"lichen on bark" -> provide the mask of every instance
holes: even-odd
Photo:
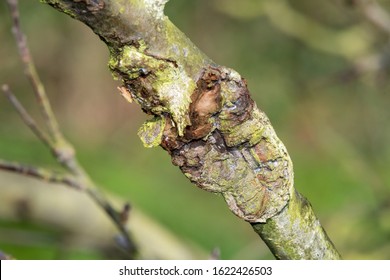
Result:
[[[165,126],[165,122],[166,122],[165,118],[158,117],[154,117],[153,119],[147,121],[142,125],[138,131],[138,135],[143,143],[145,147],[149,148],[158,146],[161,144],[163,133]]]

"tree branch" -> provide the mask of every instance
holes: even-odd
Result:
[[[163,6],[166,1],[140,0],[100,0],[96,1],[44,0],[47,4],[87,24],[107,45],[111,55],[109,63],[110,70],[123,82],[122,95],[124,90],[153,118],[140,127],[139,134],[146,147],[161,146],[171,155],[173,164],[177,165],[190,180],[202,189],[222,195],[233,213],[252,224],[253,228],[265,241],[277,258],[296,259],[339,259],[339,255],[315,216],[309,204],[294,190],[292,162],[283,144],[278,138],[267,116],[259,109],[251,98],[244,79],[234,70],[216,64],[193,45],[185,35],[175,27],[163,13]]]
[[[291,196],[288,206],[278,215],[268,220],[267,223],[257,223],[252,225],[255,230],[268,246],[277,259],[340,259],[341,257],[319,222],[315,215],[309,202],[302,195],[295,191]]]
[[[20,163],[15,162],[11,162],[5,161],[0,159],[0,169],[2,170],[9,171],[20,174],[29,176],[48,182],[56,183],[60,183],[68,186],[78,190],[84,190],[85,186],[81,185],[74,177],[63,174],[57,173],[53,171],[40,167],[30,166],[24,165]]]

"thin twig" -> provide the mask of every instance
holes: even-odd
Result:
[[[23,33],[20,26],[20,18],[18,8],[18,0],[7,0],[7,2],[10,12],[13,24],[12,31],[16,40],[20,56],[24,65],[25,74],[29,79],[39,104],[45,120],[50,132],[50,135],[54,137],[54,141],[60,137],[61,137],[61,133],[59,129],[58,124],[46,94],[45,89],[41,80],[38,74],[27,44],[26,36]]]
[[[60,129],[52,109],[44,87],[38,74],[27,44],[26,38],[21,29],[17,0],[6,0],[11,14],[13,27],[12,29],[19,51],[20,56],[25,68],[25,74],[29,79],[32,86],[48,129],[48,134],[38,127],[35,121],[17,99],[10,89],[8,85],[3,85],[2,89],[25,123],[34,133],[50,150],[59,163],[70,172],[73,176],[58,174],[45,169],[23,165],[19,163],[12,163],[0,160],[0,169],[16,172],[51,182],[62,183],[85,191],[108,215],[121,233],[121,243],[124,250],[132,257],[136,250],[121,216],[98,189],[84,169],[79,163],[75,155],[74,148],[64,137]]]
[[[122,221],[121,213],[114,209],[110,203],[103,197],[101,193],[94,189],[90,188],[86,190],[90,197],[92,197],[96,203],[98,203],[106,213],[114,222],[116,226],[119,230],[121,234],[117,240],[117,242],[122,250],[123,248],[125,252],[129,252],[134,253],[137,249],[133,241],[130,239],[129,232],[126,226],[126,222]]]
[[[127,220],[123,220],[122,213],[125,212],[128,216],[129,207],[127,203],[121,213],[117,212],[105,198],[95,189],[89,188],[81,182],[77,178],[65,174],[61,174],[57,172],[41,167],[31,166],[16,162],[12,162],[0,159],[0,170],[4,170],[36,178],[47,182],[64,184],[77,190],[85,190],[88,194],[98,204],[115,223],[122,233],[127,233],[123,235],[123,239],[121,242],[126,249],[135,249],[131,241],[128,236],[128,232],[125,225]]]
[[[18,0],[7,0],[7,2],[10,12],[12,20],[12,29],[18,48],[20,56],[24,66],[26,76],[27,76],[30,82],[44,118],[45,123],[49,130],[48,137],[50,141],[45,141],[45,142],[58,161],[75,175],[80,175],[80,177],[86,176],[86,174],[77,162],[74,156],[74,149],[70,143],[64,138],[52,109],[43,84],[37,71],[27,43],[26,37],[21,29],[20,22],[20,17],[18,9]]]
[[[52,146],[51,141],[49,137],[43,130],[39,128],[35,121],[30,115],[24,107],[19,101],[13,93],[10,88],[7,84],[3,84],[5,85],[2,85],[2,90],[5,94],[13,106],[19,114],[21,118],[24,122],[33,132],[40,140],[48,146]]]
[[[77,190],[85,191],[106,213],[114,222],[117,227],[122,234],[121,239],[121,247],[129,252],[134,252],[135,248],[129,236],[126,226],[126,222],[122,218],[122,214],[115,210],[109,202],[95,189],[91,188],[83,182],[73,176],[56,172],[45,168],[27,165],[17,162],[12,162],[0,159],[0,170],[8,171],[42,180],[46,182],[63,184]]]
[[[128,222],[129,218],[129,214],[131,209],[131,205],[129,203],[125,203],[123,207],[121,212],[119,213],[120,215],[120,219],[121,223],[125,225]]]
[[[63,184],[78,190],[84,190],[85,186],[81,185],[79,181],[75,178],[71,176],[65,174],[61,174],[41,167],[31,166],[26,165],[16,162],[11,162],[0,159],[0,169],[17,173],[33,177],[47,182]]]

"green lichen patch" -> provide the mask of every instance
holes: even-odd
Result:
[[[143,143],[145,147],[149,148],[158,146],[161,144],[163,133],[165,126],[165,122],[166,124],[165,118],[157,117],[147,121],[142,125],[138,131],[138,135]]]

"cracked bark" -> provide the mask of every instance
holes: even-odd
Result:
[[[234,70],[216,64],[196,47],[182,32],[175,27],[163,13],[166,0],[46,0],[42,1],[86,24],[106,43],[110,52],[109,66],[115,77],[123,82],[120,92],[129,101],[135,100],[145,112],[153,117],[139,129],[139,135],[146,147],[161,146],[171,155],[173,164],[178,166],[191,181],[204,190],[221,194],[234,214],[250,223],[278,259],[340,259],[339,255],[314,214],[309,203],[294,189],[292,162],[283,143],[279,140],[266,115],[259,109],[251,98],[244,79]]]

